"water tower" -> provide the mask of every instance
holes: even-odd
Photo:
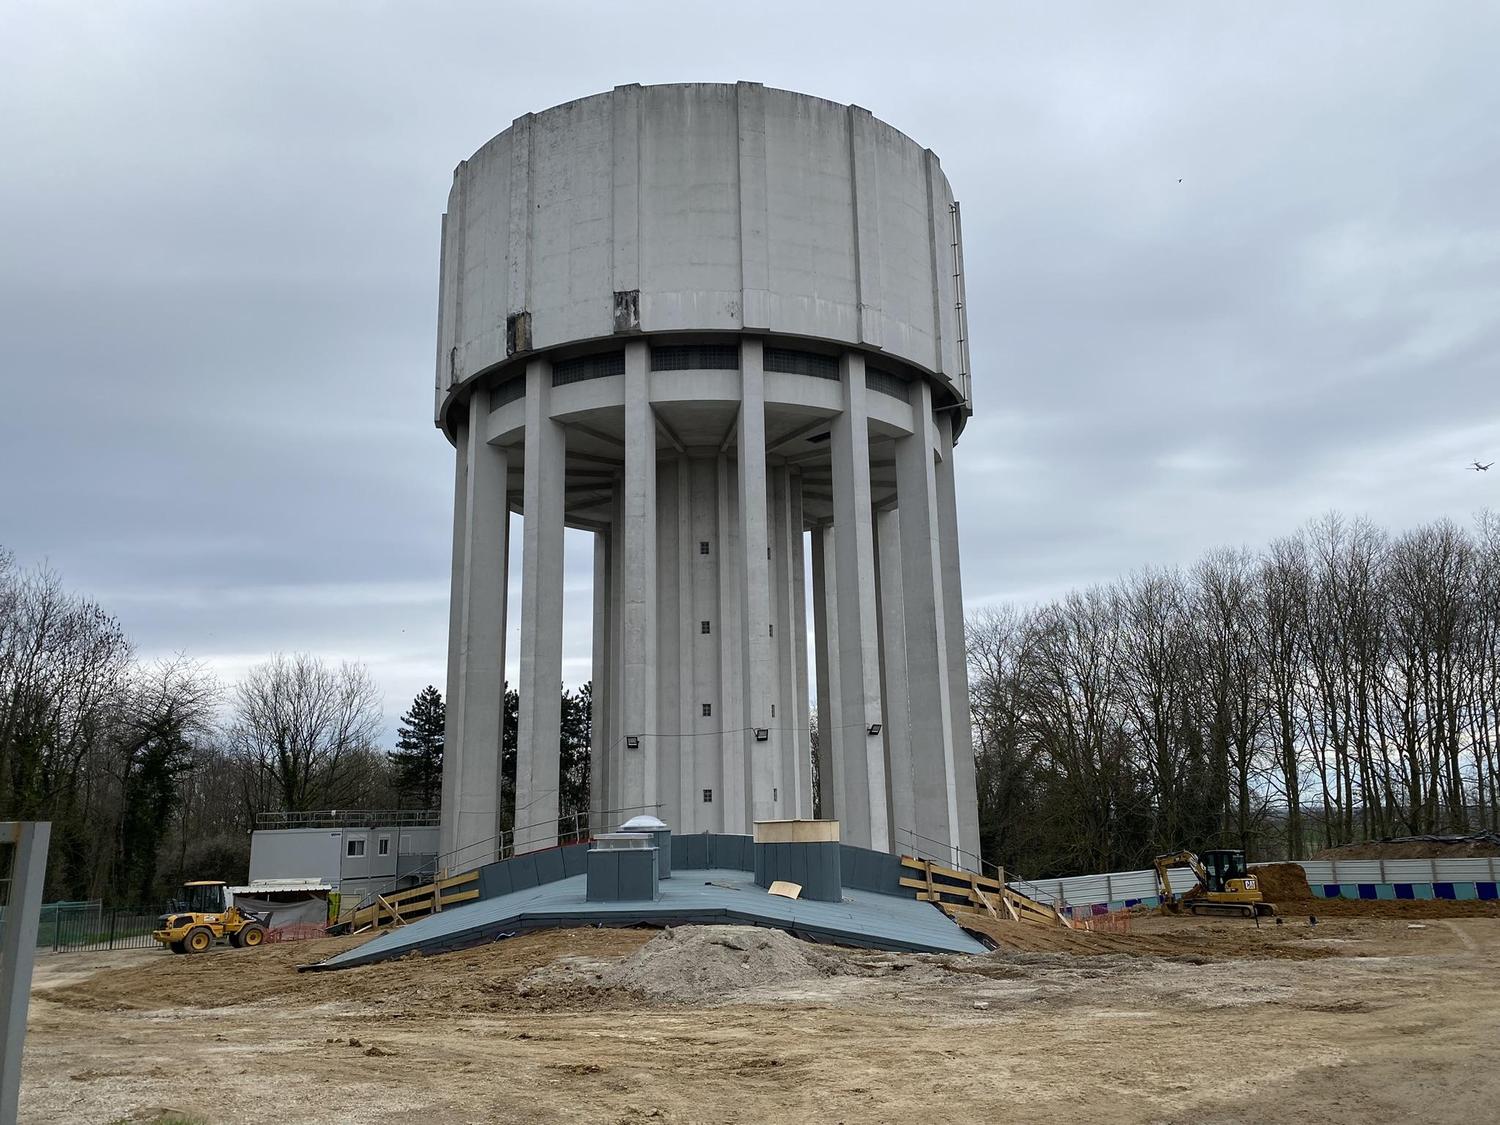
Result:
[[[680,832],[750,833],[753,821],[814,816],[808,685],[816,683],[820,816],[840,820],[845,842],[889,851],[919,850],[973,866],[979,836],[968,707],[953,469],[954,445],[971,411],[959,211],[936,155],[861,108],[747,83],[625,86],[520,118],[458,166],[443,223],[435,420],[457,449],[442,848],[456,869],[493,859],[499,818],[509,514],[523,516],[516,825],[520,852],[556,843],[565,527],[594,535],[592,811],[597,831],[649,810]]]

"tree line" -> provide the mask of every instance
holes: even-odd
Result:
[[[1214,550],[1185,570],[1147,570],[1040,605],[985,608],[969,616],[967,637],[982,843],[984,858],[1032,876],[1132,868],[1177,847],[1236,846],[1259,858],[1304,857],[1324,847],[1383,835],[1500,829],[1500,517],[1485,513],[1470,530],[1441,520],[1398,535],[1333,513],[1260,550]],[[273,656],[226,686],[185,656],[142,662],[116,619],[43,568],[22,570],[0,549],[0,819],[47,819],[54,823],[47,896],[149,904],[187,877],[246,878],[249,834],[260,812],[332,809],[435,809],[440,799],[444,704],[434,686],[417,695],[386,751],[380,697],[366,668],[299,654]],[[561,824],[588,807],[592,687],[562,692]],[[502,828],[512,827],[519,698],[506,691],[502,732]]]
[[[382,701],[368,670],[355,662],[334,665],[307,654],[277,655],[249,669],[237,682],[225,685],[187,656],[141,661],[118,621],[94,600],[68,591],[51,569],[20,569],[11,553],[0,548],[0,819],[51,820],[47,900],[100,898],[135,905],[164,901],[185,878],[222,878],[232,882],[248,878],[249,836],[260,813],[271,811],[437,809],[440,793],[444,707],[439,691],[426,687],[401,718],[393,750],[385,751]],[[562,802],[565,815],[588,807],[590,686],[563,692]],[[506,694],[506,783],[514,792],[517,695]]]
[[[1260,550],[1213,550],[1188,569],[1150,569],[1034,607],[986,608],[970,616],[966,629],[984,855],[1030,875],[1138,868],[1156,854],[1181,847],[1239,846],[1259,858],[1303,858],[1326,846],[1391,835],[1500,829],[1500,517],[1485,513],[1470,531],[1443,519],[1394,536],[1367,521],[1330,514]]]

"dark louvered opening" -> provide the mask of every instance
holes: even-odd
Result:
[[[490,389],[489,410],[493,412],[501,407],[524,397],[526,388],[526,376],[523,372]]]
[[[623,375],[625,368],[625,356],[622,350],[554,362],[552,369],[552,386],[557,387],[578,382]]]
[[[707,345],[680,345],[656,346],[651,349],[651,370],[656,371],[701,370],[737,370],[739,366],[739,347],[734,344],[711,344]]]
[[[903,378],[893,373],[878,368],[866,366],[866,385],[867,389],[885,394],[909,403],[911,392],[910,384]]]
[[[764,370],[769,371],[802,375],[835,381],[839,380],[839,363],[836,358],[816,353],[767,346],[764,350]]]

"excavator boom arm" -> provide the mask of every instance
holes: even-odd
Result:
[[[1196,853],[1187,850],[1157,856],[1154,862],[1160,894],[1163,899],[1170,899],[1172,895],[1169,874],[1169,868],[1174,865],[1186,865],[1192,870],[1200,885],[1206,888],[1208,884],[1207,872]]]

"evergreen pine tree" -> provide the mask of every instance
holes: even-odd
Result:
[[[560,748],[560,814],[566,822],[564,829],[571,831],[574,825],[573,816],[587,812],[589,808],[591,783],[592,703],[592,681],[584,684],[576,694],[564,690],[561,701]]]
[[[395,786],[402,807],[436,810],[439,806],[444,745],[445,705],[441,695],[434,686],[429,685],[416,696],[410,709],[402,716],[397,734],[396,749],[390,756],[395,775]]]

